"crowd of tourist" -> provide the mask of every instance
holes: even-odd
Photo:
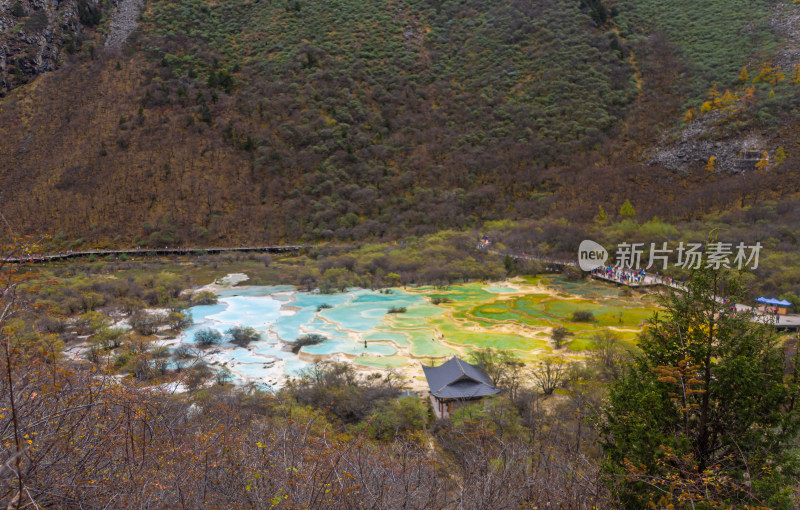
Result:
[[[593,275],[606,279],[611,280],[630,285],[639,285],[645,283],[649,283],[648,276],[644,269],[625,269],[618,266],[604,266],[591,271]]]
[[[675,280],[671,277],[659,275],[658,273],[652,274],[643,269],[628,269],[617,266],[604,266],[596,269],[592,271],[592,275],[604,279],[609,280],[628,285],[662,284],[675,287],[682,287],[684,283]]]

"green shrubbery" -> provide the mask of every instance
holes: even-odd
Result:
[[[743,66],[747,64],[753,56],[768,54],[776,44],[774,33],[768,26],[769,22],[771,3],[765,0],[710,0],[699,3],[688,0],[623,0],[617,3],[618,14],[617,19],[628,37],[644,33],[664,33],[689,62],[690,72],[683,74],[685,84],[697,98],[703,97],[707,89],[716,82],[722,87],[734,84]]]
[[[393,441],[396,437],[421,432],[427,424],[429,419],[429,409],[426,401],[416,396],[409,396],[395,399],[380,402],[368,419],[366,426],[368,433],[374,438],[386,441]]]
[[[212,346],[217,345],[222,342],[222,334],[218,331],[214,329],[208,328],[204,328],[196,332],[194,336],[195,341],[202,347],[208,347]]]
[[[178,295],[187,285],[187,281],[178,275],[164,271],[139,273],[122,278],[97,278],[92,273],[110,273],[119,268],[113,263],[94,263],[86,268],[79,265],[70,266],[77,274],[68,275],[61,268],[52,271],[57,280],[52,280],[47,287],[37,292],[33,298],[38,303],[56,313],[68,315],[80,312],[92,311],[99,307],[121,308],[128,314],[145,307],[179,307],[189,305],[178,301]]]
[[[596,320],[593,313],[590,311],[580,310],[572,312],[571,319],[574,322],[593,322]]]
[[[202,291],[195,294],[191,296],[191,302],[192,306],[203,305],[211,305],[217,303],[217,296],[213,292],[207,291]]]
[[[247,347],[251,342],[260,340],[260,335],[254,328],[237,326],[229,329],[225,333],[231,337],[231,343],[240,347]]]
[[[192,317],[188,312],[170,311],[167,317],[166,321],[167,323],[173,331],[178,332],[192,324]]]
[[[319,334],[314,334],[313,333],[299,336],[296,341],[291,343],[291,352],[297,354],[304,346],[315,345],[322,343],[328,339],[324,336]]]
[[[326,410],[331,417],[344,423],[354,424],[367,418],[377,405],[394,398],[400,394],[400,390],[393,378],[378,376],[362,376],[355,369],[352,364],[323,362],[314,364],[303,372],[300,377],[288,386],[287,390],[300,404],[307,405]]]
[[[449,298],[443,297],[439,297],[435,298],[431,298],[431,304],[436,305],[453,302],[453,300]]]

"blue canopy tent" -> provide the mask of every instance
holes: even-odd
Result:
[[[757,302],[770,305],[777,306],[781,306],[786,307],[791,306],[792,303],[786,300],[781,300],[769,298],[760,297],[755,301]]]
[[[772,307],[778,307],[778,313],[782,315],[786,314],[787,310],[793,304],[786,300],[781,300],[769,298],[762,297],[756,298],[756,302],[771,306]]]

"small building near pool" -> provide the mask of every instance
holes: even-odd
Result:
[[[473,365],[454,356],[442,365],[434,367],[422,366],[430,391],[430,401],[436,418],[449,418],[456,409],[473,403],[487,396],[496,394],[500,391],[495,388],[482,365]]]

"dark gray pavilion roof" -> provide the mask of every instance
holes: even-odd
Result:
[[[454,356],[442,365],[435,367],[422,366],[432,395],[441,399],[460,399],[482,397],[500,392],[492,384],[490,379],[481,365],[472,365]]]

